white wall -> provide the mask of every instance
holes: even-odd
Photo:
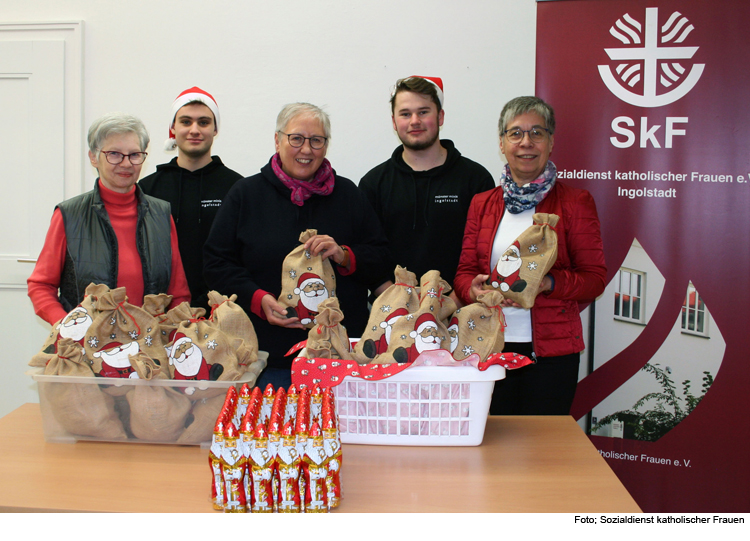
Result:
[[[497,179],[502,165],[497,144],[497,120],[503,104],[514,96],[534,94],[536,1],[532,0],[402,1],[301,0],[269,1],[132,0],[128,2],[77,0],[0,0],[0,22],[19,23],[80,20],[84,22],[83,69],[84,132],[96,117],[116,109],[140,116],[153,137],[143,176],[174,156],[163,151],[171,103],[179,92],[196,84],[214,95],[221,110],[221,131],[213,150],[231,168],[245,175],[254,174],[272,155],[275,117],[284,103],[306,101],[323,106],[331,115],[333,136],[328,156],[337,172],[356,181],[372,167],[388,158],[398,143],[391,126],[388,102],[391,85],[400,77],[417,74],[444,78],[446,118],[441,137],[452,139],[463,154],[486,166]],[[29,358],[40,349],[45,332],[39,328],[40,343],[22,343],[6,349],[0,383],[0,417],[35,396],[29,377],[23,376]],[[81,191],[89,190],[96,176],[80,152],[82,167]],[[47,220],[53,210],[39,209],[40,219]],[[18,325],[28,326],[30,321],[19,318]],[[14,336],[11,328],[4,336]]]
[[[503,104],[512,97],[534,92],[536,2],[532,0],[402,1],[355,2],[344,0],[290,0],[275,2],[217,0],[213,2],[133,0],[126,2],[75,0],[30,0],[25,3],[0,0],[0,17],[7,22],[30,22],[44,20],[84,20],[84,125],[86,129],[97,116],[117,109],[140,116],[153,136],[143,176],[173,156],[160,149],[166,136],[171,103],[179,92],[196,84],[214,95],[219,104],[222,118],[221,132],[213,148],[228,166],[245,175],[253,174],[271,158],[276,114],[285,103],[305,100],[324,107],[331,114],[333,137],[328,156],[337,172],[356,181],[373,166],[388,158],[398,142],[390,124],[389,92],[396,79],[413,74],[441,76],[444,80],[446,120],[441,137],[453,139],[461,153],[479,162],[497,176],[501,166],[495,127]],[[94,182],[94,171],[86,166],[85,189]]]

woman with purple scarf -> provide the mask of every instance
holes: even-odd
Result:
[[[351,180],[338,176],[325,156],[331,137],[329,116],[318,107],[307,103],[294,103],[285,106],[278,115],[274,137],[276,153],[258,174],[238,181],[227,195],[217,215],[204,248],[204,273],[209,288],[228,296],[236,293],[238,304],[249,314],[258,336],[260,350],[269,351],[268,365],[256,384],[263,389],[269,383],[286,388],[291,384],[290,368],[293,357],[285,355],[293,345],[307,338],[308,332],[296,317],[277,303],[281,287],[281,270],[285,256],[299,244],[299,234],[308,229],[316,229],[319,233],[307,241],[305,247],[312,254],[329,258],[336,274],[337,296],[345,318],[343,324],[351,337],[361,336],[369,316],[367,302],[369,291],[375,291],[389,280],[395,267],[389,255],[386,238],[375,213],[367,199]]]
[[[604,291],[606,270],[598,216],[593,198],[588,191],[571,187],[556,181],[557,169],[549,158],[554,145],[555,118],[553,109],[541,99],[534,97],[517,97],[503,107],[499,123],[500,149],[507,161],[498,187],[473,197],[465,229],[462,251],[454,286],[459,299],[466,304],[475,302],[478,295],[490,287],[485,284],[491,271],[519,235],[533,224],[533,214],[537,212],[555,214],[561,217],[555,229],[558,240],[557,261],[542,281],[533,308],[525,309],[507,298],[504,302],[503,311],[506,319],[505,351],[524,354],[535,363],[506,373],[506,378],[496,383],[490,410],[491,415],[568,415],[577,385],[580,355],[585,346],[578,304],[592,301]],[[520,267],[519,257],[505,257],[509,260],[501,264],[503,275]]]

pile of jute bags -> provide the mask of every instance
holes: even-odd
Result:
[[[45,396],[58,423],[70,434],[108,440],[129,439],[194,444],[210,440],[214,423],[222,407],[226,387],[210,386],[201,390],[200,386],[131,384],[115,385],[99,378],[116,378],[147,381],[152,380],[233,382],[241,379],[254,381],[265,366],[265,360],[259,359],[257,337],[248,315],[234,302],[236,296],[226,297],[214,291],[209,293],[210,317],[205,318],[205,310],[185,303],[166,311],[173,297],[165,294],[145,296],[143,307],[129,304],[125,288],[110,289],[104,285],[91,284],[87,287],[83,301],[56,324],[40,351],[30,361],[30,366],[42,368],[44,375],[71,376],[93,378],[91,383],[46,383]]]

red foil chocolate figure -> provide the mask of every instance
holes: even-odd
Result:
[[[302,458],[302,473],[305,479],[304,508],[306,513],[315,513],[328,512],[326,480],[328,473],[328,459],[323,444],[323,436],[318,423],[313,421],[305,448],[305,453]]]
[[[253,444],[255,421],[253,414],[253,408],[247,410],[240,426],[240,432],[238,445],[244,460],[244,488],[246,507],[248,511],[252,510],[253,493],[252,472],[250,464],[250,451]]]
[[[272,408],[275,398],[275,391],[273,385],[269,383],[263,393],[263,399],[261,409],[260,422],[267,423],[271,413]]]
[[[274,509],[278,510],[279,490],[279,479],[277,457],[278,449],[280,445],[283,417],[286,404],[286,393],[282,387],[277,392],[275,401],[273,405],[268,425],[268,449],[271,460],[272,477],[274,498]]]
[[[340,501],[341,493],[340,472],[342,460],[342,453],[340,440],[334,419],[334,415],[329,411],[328,414],[324,405],[323,416],[324,420],[323,437],[323,443],[324,449],[328,458],[327,468],[326,487],[328,499],[328,507],[333,508],[338,506]]]
[[[208,460],[212,475],[211,494],[211,499],[215,510],[223,510],[225,501],[224,494],[224,485],[221,459],[224,445],[224,410],[218,418],[214,428],[211,445],[209,451],[209,456]]]
[[[296,444],[296,438],[291,421],[285,424],[281,436],[281,443],[278,450],[277,460],[279,479],[278,506],[278,511],[286,513],[296,513],[301,511],[301,502],[299,482],[300,472],[300,457],[297,451]]]
[[[273,463],[268,450],[268,438],[266,428],[264,424],[260,421],[255,429],[253,441],[250,448],[250,454],[249,469],[252,475],[253,489],[253,499],[251,508],[252,512],[261,512],[272,513],[274,501],[273,496],[272,473],[272,467]]]
[[[238,400],[236,411],[233,420],[236,426],[240,426],[240,425],[250,403],[251,393],[249,385],[246,383],[244,383],[239,391]]]
[[[222,453],[222,462],[225,490],[225,496],[224,511],[242,513],[246,512],[246,495],[244,483],[245,473],[245,459],[242,454],[238,444],[238,431],[234,424],[229,422],[224,430],[224,445]]]
[[[287,405],[284,420],[284,424],[290,421],[293,423],[295,422],[297,410],[297,405],[299,397],[299,394],[295,385],[296,384],[291,384],[287,391]]]

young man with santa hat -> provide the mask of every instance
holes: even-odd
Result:
[[[197,87],[193,87],[181,93],[172,104],[169,126],[169,137],[164,148],[170,151],[177,148],[178,155],[168,163],[157,166],[156,172],[140,180],[139,185],[144,193],[170,202],[172,215],[176,226],[180,252],[192,299],[191,305],[209,310],[207,298],[208,288],[203,278],[203,263],[202,250],[216,214],[228,190],[242,175],[226,167],[218,156],[211,156],[211,150],[214,138],[218,134],[220,117],[217,103],[211,94]]]
[[[397,263],[420,276],[431,270],[439,270],[442,278],[452,284],[458,264],[468,209],[474,195],[495,188],[491,174],[481,165],[461,155],[450,140],[439,138],[439,129],[443,124],[445,112],[443,108],[443,81],[436,77],[411,76],[397,81],[390,101],[393,126],[402,144],[393,153],[390,159],[371,170],[361,179],[359,186],[366,194],[379,217],[387,235],[391,251]]]

